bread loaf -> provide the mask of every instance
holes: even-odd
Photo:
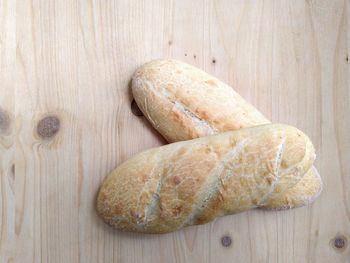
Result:
[[[259,111],[246,101],[229,86],[212,76],[197,68],[175,60],[156,60],[141,66],[134,74],[132,78],[132,89],[133,95],[139,107],[150,122],[169,142],[174,142],[196,138],[233,130],[265,124],[270,122]],[[314,167],[305,176],[301,182],[287,192],[283,192],[277,187],[274,194],[271,194],[264,207],[270,209],[283,209],[301,206],[312,202],[319,194],[322,188],[322,180]]]
[[[106,222],[115,227],[122,230],[146,233],[164,233],[174,231],[185,226],[206,223],[219,216],[236,213],[264,205],[277,186],[282,191],[293,187],[311,167],[315,158],[314,148],[308,137],[296,128],[279,124],[268,124],[196,139],[179,142],[148,150],[138,154],[117,167],[105,180],[99,192],[97,202],[97,210],[99,214]]]

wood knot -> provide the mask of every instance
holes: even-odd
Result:
[[[343,235],[337,235],[336,237],[331,240],[331,242],[330,242],[333,248],[338,251],[341,252],[345,250],[347,246],[347,238]]]
[[[221,239],[221,243],[224,247],[228,247],[232,244],[232,240],[230,236],[226,235],[224,235]]]
[[[10,117],[8,113],[4,110],[0,108],[0,132],[3,133],[7,132],[10,126]]]
[[[9,176],[11,179],[13,183],[15,180],[15,164],[12,164],[11,167]]]
[[[135,100],[134,99],[131,103],[131,109],[132,113],[136,116],[143,116],[143,114],[139,107],[138,106]]]
[[[216,63],[216,59],[214,57],[212,60],[213,65],[214,64]]]
[[[37,126],[37,132],[39,136],[45,139],[53,137],[59,130],[60,128],[60,120],[55,116],[48,116],[39,121],[39,122]]]

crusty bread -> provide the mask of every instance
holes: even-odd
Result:
[[[320,176],[317,171],[314,165],[303,177],[295,186],[287,190],[283,194],[273,197],[269,197],[262,208],[266,209],[275,210],[282,210],[299,207],[304,205],[311,204],[318,197],[321,192],[322,188],[322,182]]]
[[[149,233],[162,233],[174,231],[184,226],[207,223],[217,217],[235,213],[262,206],[277,187],[282,191],[293,187],[311,167],[315,158],[314,148],[308,137],[296,128],[280,124],[268,124],[251,128],[247,128],[206,137],[171,144],[145,151],[124,162],[107,177],[100,190],[97,201],[97,210],[100,216],[109,224],[122,230]]]
[[[134,74],[132,78],[132,89],[133,95],[138,105],[142,111],[155,128],[165,137],[168,142],[174,142],[196,138],[215,134],[219,132],[236,130],[242,128],[270,123],[260,112],[247,102],[230,87],[212,76],[197,68],[175,60],[157,60],[146,64],[139,68]]]
[[[229,86],[212,76],[197,68],[182,62],[174,60],[156,60],[139,67],[132,77],[132,89],[133,95],[138,105],[146,117],[157,130],[170,142],[174,142],[206,136],[217,133],[265,124],[270,122],[259,111],[246,101]],[[296,207],[308,204],[318,196],[322,189],[322,181],[316,169],[311,169],[295,187],[287,192],[283,192],[277,187],[263,208],[272,209],[283,209]]]

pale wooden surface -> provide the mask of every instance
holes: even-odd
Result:
[[[0,199],[0,262],[55,262],[59,263],[118,262],[339,262],[350,263],[350,244],[343,249],[332,248],[332,239],[339,235],[350,241],[350,65],[346,58],[350,52],[350,1],[322,1],[318,0],[298,1],[195,1],[179,0],[175,1],[47,0],[22,0],[0,0],[0,112],[2,119],[0,126]],[[173,57],[194,64],[230,84],[272,120],[296,125],[310,135],[316,147],[318,155],[316,166],[321,172],[325,188],[320,198],[310,207],[281,212],[252,211],[219,219],[212,223],[164,235],[142,235],[122,233],[109,228],[97,218],[94,208],[95,196],[101,182],[108,172],[124,160],[138,152],[165,143],[143,119],[133,115],[130,110],[129,78],[136,67],[149,60],[162,57]],[[61,127],[55,138],[43,140],[36,135],[36,125],[41,118],[50,114],[60,117]],[[229,233],[233,242],[229,249],[221,246],[220,237]]]

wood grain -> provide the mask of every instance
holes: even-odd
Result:
[[[20,234],[16,231],[15,224],[17,211],[22,211],[24,208],[18,206],[17,202],[22,194],[16,193],[16,189],[23,183],[22,179],[16,178],[15,173],[15,102],[15,73],[16,45],[16,24],[15,3],[10,1],[0,1],[0,262],[10,262],[14,259],[16,238]]]
[[[0,262],[73,262],[259,262],[350,262],[350,68],[349,64],[350,44],[350,0],[266,1],[220,0],[216,1],[154,0],[129,1],[95,0],[28,0],[18,1],[0,0],[0,224]],[[288,211],[278,212],[256,210],[221,218],[207,225],[192,227],[167,235],[142,235],[118,232],[108,227],[95,215],[95,197],[102,180],[113,168],[137,152],[166,143],[143,118],[134,116],[130,108],[131,97],[128,86],[131,75],[136,67],[152,59],[168,57],[176,58],[197,66],[235,87],[238,92],[257,107],[271,120],[295,125],[311,136],[318,154],[316,165],[324,181],[324,192],[312,206]],[[55,134],[48,125],[48,137],[39,136],[37,124],[47,117],[57,117],[60,125]],[[222,246],[221,238],[228,234],[233,241],[229,247]]]

